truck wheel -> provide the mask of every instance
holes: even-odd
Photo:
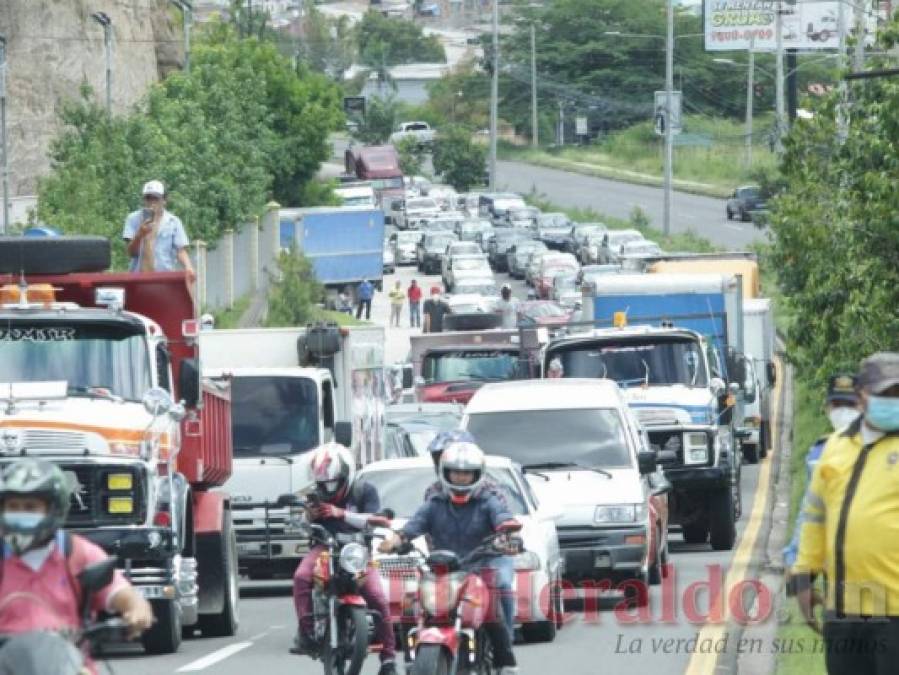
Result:
[[[151,600],[155,622],[152,627],[143,634],[142,639],[143,646],[148,654],[155,655],[175,653],[179,649],[182,638],[181,613],[176,601],[168,600]]]
[[[757,464],[760,457],[759,444],[741,444],[744,461],[748,464]]]
[[[735,516],[733,498],[730,486],[714,494],[709,502],[710,540],[713,551],[732,550],[736,537]]]
[[[237,631],[239,620],[239,599],[236,537],[232,527],[231,512],[226,510],[224,514],[224,520],[220,545],[220,563],[221,567],[220,576],[215,582],[223,585],[224,604],[220,612],[213,614],[200,614],[199,625],[202,634],[207,637],[220,637],[233,636]]]
[[[768,422],[763,420],[760,425],[759,438],[759,457],[764,458],[768,455],[768,450],[771,446],[770,435],[770,430]]]
[[[641,573],[635,577],[627,581],[623,590],[624,594],[624,600],[628,607],[644,607],[648,605],[649,599],[649,584],[647,576]]]
[[[705,522],[695,522],[690,524],[686,524],[682,526],[682,533],[685,542],[689,544],[705,544],[708,538],[709,530]]]
[[[0,273],[51,274],[63,274],[83,272],[96,272],[108,270],[111,262],[110,243],[105,237],[89,236],[17,237],[0,237]]]
[[[526,643],[546,642],[550,642],[554,641],[557,631],[555,620],[545,621],[522,624],[522,634],[523,638]]]

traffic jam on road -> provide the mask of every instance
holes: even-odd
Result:
[[[677,551],[701,552],[722,569],[738,540],[744,506],[757,487],[743,473],[773,446],[776,375],[771,305],[760,293],[757,261],[748,253],[691,254],[665,252],[638,232],[572,222],[562,213],[543,213],[514,193],[466,193],[418,179],[389,199],[364,185],[344,186],[348,207],[281,210],[282,245],[294,238],[317,241],[306,252],[328,293],[326,303],[352,313],[366,283],[385,290],[374,294],[374,321],[345,326],[324,322],[303,327],[218,329],[198,320],[182,273],[109,274],[109,242],[97,238],[22,241],[28,264],[3,280],[4,409],[0,422],[6,451],[38,455],[59,465],[76,487],[67,525],[116,557],[123,574],[151,604],[156,621],[141,639],[149,672],[203,670],[217,663],[237,665],[277,628],[286,672],[318,667],[288,652],[295,633],[293,609],[284,592],[307,558],[310,633],[293,648],[322,661],[326,672],[367,672],[391,653],[380,621],[390,618],[399,667],[417,673],[483,670],[503,657],[490,610],[504,615],[524,672],[551,658],[553,643],[597,623],[603,611],[632,618],[654,610],[660,587],[697,572]],[[464,493],[451,477],[469,474],[514,527],[463,555],[438,548],[445,531],[420,513],[428,490]],[[387,290],[415,277],[424,289],[424,328],[386,327]],[[374,492],[372,520],[349,519],[353,506],[334,507],[321,487],[345,465],[343,500]],[[472,573],[478,556],[509,561],[506,602]],[[70,261],[53,261],[48,244],[79,246]],[[331,530],[318,522],[337,514],[353,525]],[[380,589],[384,611],[372,612],[371,594]],[[338,247],[356,266],[332,264]],[[132,655],[135,647],[118,645],[112,652]],[[346,453],[315,457],[340,445]]]

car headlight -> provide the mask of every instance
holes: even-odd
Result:
[[[346,572],[352,575],[357,575],[361,573],[365,570],[368,560],[368,553],[363,545],[356,543],[349,543],[343,547],[340,553],[339,560],[339,566]]]
[[[685,434],[684,445],[684,464],[691,465],[707,463],[709,458],[709,439],[706,433],[691,433],[689,432]]]
[[[531,551],[525,551],[515,556],[514,561],[514,570],[532,571],[539,570],[541,566],[539,556],[535,553]]]
[[[597,506],[594,516],[594,523],[599,524],[637,523],[643,520],[646,514],[646,508],[644,504],[625,504],[619,505]]]

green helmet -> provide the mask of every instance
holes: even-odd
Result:
[[[0,534],[5,542],[17,555],[49,542],[64,522],[68,513],[71,494],[70,482],[59,467],[49,462],[29,458],[13,462],[4,469],[0,486],[0,503],[3,507],[0,513]],[[34,514],[29,514],[7,511],[5,500],[13,496],[38,498],[47,502],[48,510],[45,516],[38,517]]]

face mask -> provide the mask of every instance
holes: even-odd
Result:
[[[859,414],[858,410],[854,408],[844,407],[838,407],[828,411],[828,417],[834,430],[843,429],[853,422]]]
[[[14,512],[8,511],[3,513],[1,519],[4,543],[19,556],[31,547],[35,539],[36,531],[46,516],[40,513],[22,512]]]
[[[890,432],[899,431],[899,398],[895,397],[872,396],[868,397],[867,409],[865,415],[865,419],[872,427],[885,432]]]

